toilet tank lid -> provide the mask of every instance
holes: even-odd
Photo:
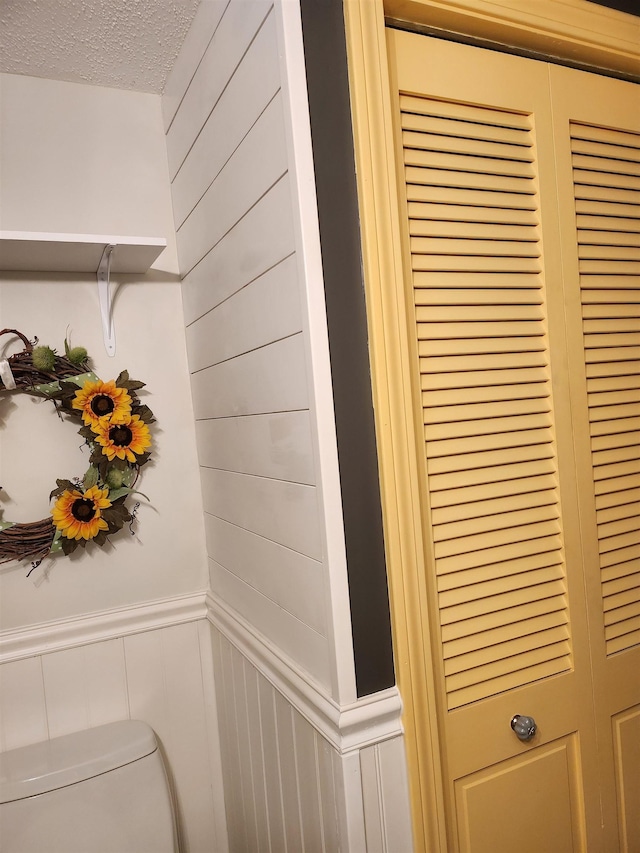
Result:
[[[44,793],[85,780],[125,765],[153,753],[157,748],[157,742],[153,730],[143,721],[126,720],[58,737],[53,739],[0,753],[0,804]]]

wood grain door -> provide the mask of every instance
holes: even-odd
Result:
[[[633,347],[634,308],[585,319],[584,294],[606,286],[581,284],[570,263],[632,263],[629,239],[607,237],[598,249],[590,236],[601,227],[576,227],[576,199],[582,192],[582,142],[576,150],[571,131],[586,119],[560,117],[560,102],[572,107],[571,79],[543,63],[392,30],[389,40],[403,222],[414,373],[414,415],[425,440],[416,451],[422,482],[430,625],[423,641],[432,645],[438,669],[441,746],[449,811],[451,849],[491,853],[617,849],[619,803],[632,812],[637,781],[635,758],[640,692],[629,653],[624,696],[601,702],[597,690],[611,689],[622,650],[638,644],[634,590],[639,564],[605,574],[617,583],[604,593],[596,513],[607,508],[600,524],[637,521],[637,493],[626,495],[628,510],[617,512],[618,499],[597,500],[594,479],[609,480],[610,453],[634,442],[602,443],[603,456],[594,456],[591,437],[615,401],[595,402],[585,365],[600,348],[600,334],[611,333],[610,347]],[[520,740],[510,724],[518,715],[534,718],[537,730],[530,739]],[[638,406],[638,383],[628,379],[618,391],[620,405]],[[623,795],[601,798],[603,787],[616,773]],[[640,488],[636,457],[623,453],[626,472]],[[630,102],[636,87],[607,80],[626,89],[620,100]],[[611,159],[600,152],[600,175]],[[604,652],[603,636],[612,638]]]

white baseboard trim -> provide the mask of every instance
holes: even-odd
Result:
[[[206,598],[208,620],[236,648],[339,753],[343,755],[403,734],[401,719],[402,704],[398,690],[394,687],[360,699],[350,705],[340,705],[291,661],[285,658],[278,649],[256,633],[250,625],[222,602],[209,594]]]
[[[170,626],[205,619],[207,615],[206,590],[195,593],[59,620],[18,629],[0,632],[0,664],[44,654]]]

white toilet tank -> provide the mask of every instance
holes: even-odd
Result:
[[[177,849],[174,815],[164,766],[154,733],[146,723],[139,721],[122,721],[5,752],[0,754],[0,853],[175,853]]]

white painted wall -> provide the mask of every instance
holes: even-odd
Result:
[[[177,799],[183,853],[227,850],[211,650],[204,597],[208,582],[203,515],[165,143],[159,96],[26,77],[0,76],[0,229],[165,237],[169,244],[148,275],[116,277],[114,308],[117,354],[109,359],[103,347],[95,279],[91,276],[5,273],[0,280],[0,327],[14,327],[61,350],[68,330],[72,343],[86,346],[102,379],[115,378],[122,368],[148,384],[146,400],[156,415],[154,462],[145,467],[139,486],[150,501],[142,499],[134,537],[123,531],[112,546],[45,561],[27,580],[28,565],[0,565],[0,749],[4,750],[119,719],[142,718],[154,727],[165,751]],[[0,500],[6,519],[27,521],[47,516],[49,495],[57,477],[81,476],[87,466],[74,428],[58,420],[51,406],[17,396],[0,400]]]
[[[0,567],[0,627],[4,630],[182,594],[208,586],[199,482],[166,155],[159,96],[13,75],[2,75],[0,82],[0,171],[2,182],[0,229],[165,237],[169,244],[147,276],[122,276],[114,300],[117,351],[114,358],[107,357],[102,341],[95,280],[88,276],[3,273],[0,285],[0,327],[16,328],[62,351],[67,330],[73,343],[87,347],[97,374],[107,381],[124,369],[148,384],[146,400],[156,415],[154,460],[144,470],[139,485],[150,501],[141,500],[135,537],[123,530],[104,550],[93,548],[67,559],[47,560],[27,579],[24,565]],[[2,509],[6,520],[25,521],[46,517],[49,510],[48,496],[57,478],[82,475],[88,463],[74,426],[59,421],[52,407],[20,395],[0,401],[0,476]]]

